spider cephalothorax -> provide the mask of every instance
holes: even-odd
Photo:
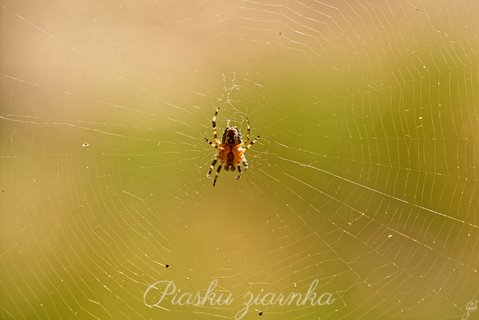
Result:
[[[212,121],[214,138],[212,142],[205,138],[206,142],[216,148],[217,152],[210,166],[207,176],[210,177],[212,171],[217,162],[220,161],[220,165],[217,168],[213,185],[214,187],[223,165],[226,171],[230,171],[238,170],[237,180],[241,177],[242,170],[240,165],[243,165],[245,172],[248,167],[248,163],[245,158],[244,154],[259,138],[259,136],[254,139],[250,142],[249,140],[250,128],[248,118],[247,121],[247,131],[246,140],[243,142],[239,129],[235,126],[231,126],[229,120],[227,126],[220,142],[217,135],[216,118],[219,111],[218,107]]]
[[[230,126],[230,124],[228,121],[228,127],[226,128],[224,133],[222,137],[222,144],[227,144],[231,146],[233,145],[242,143],[241,133],[239,131],[237,127]]]

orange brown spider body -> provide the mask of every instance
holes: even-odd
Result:
[[[231,126],[229,121],[224,133],[220,142],[217,135],[216,118],[219,111],[218,107],[212,120],[214,140],[210,141],[205,137],[206,142],[216,148],[217,152],[210,166],[207,177],[210,177],[212,171],[217,162],[220,161],[220,165],[217,168],[213,185],[214,187],[223,165],[226,171],[234,171],[236,168],[238,172],[237,180],[241,177],[242,170],[241,166],[242,164],[245,171],[248,167],[248,163],[244,155],[244,154],[259,138],[259,136],[250,142],[249,141],[250,128],[248,118],[247,121],[247,133],[246,140],[243,142],[241,134],[238,128],[234,126]]]

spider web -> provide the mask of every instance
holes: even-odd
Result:
[[[275,319],[444,319],[479,318],[466,304],[479,300],[479,244],[477,147],[479,89],[478,56],[479,8],[476,1],[130,1],[76,1],[30,3],[2,1],[0,95],[1,165],[0,312],[2,319],[32,318],[52,319],[233,318],[243,305],[245,292],[306,292],[312,281],[318,280],[317,292],[332,292],[335,302],[325,306],[253,305],[244,319],[261,317]],[[254,136],[261,135],[261,140],[245,154],[250,166],[238,182],[230,172],[221,172],[216,188],[205,176],[215,151],[202,140],[211,137],[211,117],[219,105],[218,126],[221,133],[229,119],[245,133],[247,116]],[[215,278],[218,282],[217,292],[231,292],[235,298],[231,305],[184,306],[172,303],[171,297],[158,308],[145,306],[145,290],[157,281],[171,280],[184,292],[204,292]]]

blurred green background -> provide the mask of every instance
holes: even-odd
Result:
[[[465,306],[479,301],[478,134],[479,114],[478,1],[141,1],[76,1],[1,1],[0,38],[0,310],[1,319],[232,319],[243,305],[246,292],[305,293],[313,280],[318,279],[317,293],[331,292],[335,300],[330,306],[253,306],[244,319],[290,319],[459,319],[469,313],[470,319],[479,318],[479,312]],[[247,116],[254,134],[262,139],[246,153],[250,167],[238,182],[230,172],[221,172],[216,188],[205,176],[215,152],[202,138],[212,138],[211,119],[216,107],[221,107],[217,122],[221,133],[229,119],[245,133]],[[213,279],[235,298],[229,306],[179,306],[166,299],[160,308],[150,308],[144,304],[145,289],[159,280],[173,281],[181,292],[204,292]]]

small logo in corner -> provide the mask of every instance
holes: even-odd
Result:
[[[464,320],[468,319],[469,318],[471,313],[475,312],[478,308],[477,304],[479,301],[479,300],[472,300],[474,301],[470,301],[466,304],[465,313],[463,314],[461,319]]]

